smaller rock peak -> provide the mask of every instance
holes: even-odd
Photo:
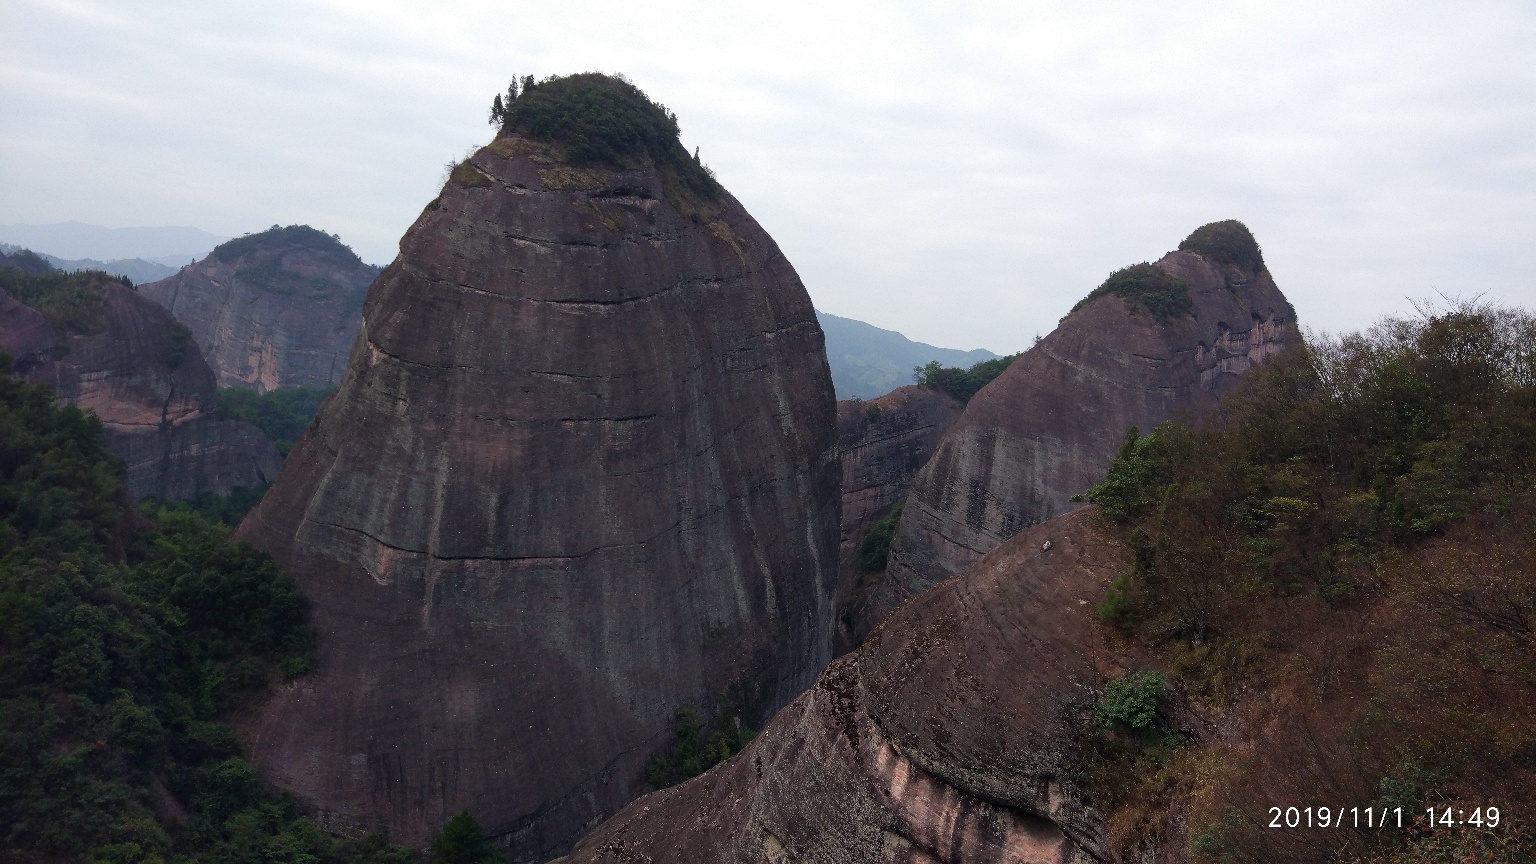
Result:
[[[342,243],[338,235],[329,234],[306,225],[293,225],[285,226],[273,225],[269,230],[250,234],[225,242],[214,249],[210,256],[219,261],[230,264],[254,254],[306,250],[327,257],[337,258],[342,266],[359,266],[364,264],[351,248]]]
[[[1179,244],[1178,251],[1195,253],[1220,267],[1236,267],[1251,275],[1256,275],[1265,268],[1261,248],[1246,225],[1237,220],[1224,220],[1203,225],[1193,232]]]

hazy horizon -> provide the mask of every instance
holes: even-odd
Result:
[[[677,3],[644,8],[595,2],[515,9],[487,2],[405,3],[128,3],[115,0],[19,0],[0,11],[9,40],[0,104],[10,121],[0,138],[0,223],[82,222],[117,227],[184,225],[226,237],[301,222],[338,235],[370,263],[389,264],[398,240],[439,188],[443,164],[491,138],[485,108],[512,75],[619,71],[680,116],[684,138],[783,248],[821,310],[899,332],[917,341],[1007,353],[1026,346],[1117,267],[1162,256],[1199,224],[1234,217],[1248,223],[1304,325],[1327,331],[1357,329],[1437,292],[1536,306],[1536,122],[1536,7],[1508,1],[1461,5],[1182,4],[1087,10],[1071,5],[788,4],[764,11]]]

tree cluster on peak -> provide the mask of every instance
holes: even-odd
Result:
[[[490,108],[490,122],[505,132],[514,132],[563,145],[572,164],[633,168],[648,161],[674,174],[689,191],[709,201],[718,198],[720,188],[711,171],[699,159],[696,151],[691,157],[679,142],[680,129],[676,115],[664,106],[651,100],[644,92],[623,77],[589,72],[563,76],[552,76],[536,82],[531,75],[512,82],[505,95],[496,94]]]

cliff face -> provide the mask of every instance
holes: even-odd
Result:
[[[727,702],[754,726],[804,690],[829,659],[830,601],[837,557],[839,480],[833,391],[810,298],[776,245],[727,192],[712,201],[677,190],[675,176],[648,163],[625,169],[571,165],[560,147],[506,131],[462,164],[401,241],[401,253],[370,289],[358,338],[338,390],[288,458],[278,482],[238,531],[290,569],[309,598],[321,638],[318,670],[277,693],[253,733],[253,756],[269,779],[290,790],[327,825],[347,832],[386,829],[396,839],[423,845],[451,816],[466,808],[519,860],[543,860],[644,791],[643,767],[669,744],[678,708],[692,705],[706,717]]]
[[[958,572],[1019,531],[1071,509],[1070,497],[1099,482],[1131,425],[1145,431],[1166,419],[1203,417],[1257,363],[1301,342],[1293,311],[1260,260],[1254,265],[1223,263],[1216,255],[1176,250],[1145,270],[1152,276],[1181,280],[1187,287],[1188,306],[1169,314],[1155,315],[1148,304],[1107,292],[1086,302],[970,401],[914,482],[895,537],[885,578],[870,591],[870,624],[904,600]]]
[[[379,269],[362,262],[351,250],[332,237],[305,225],[275,228],[224,243],[202,260],[163,280],[141,286],[140,292],[164,305],[189,329],[217,375],[219,387],[242,387],[264,392],[281,387],[330,388],[338,383],[358,327],[363,300]]]
[[[867,577],[852,560],[859,541],[906,496],[914,478],[930,456],[941,437],[964,408],[958,400],[938,390],[909,385],[868,401],[841,401],[837,404],[839,441],[842,464],[842,510],[838,589],[833,601],[837,617],[834,656],[844,653],[857,645],[852,633],[867,633],[870,623],[860,621]]]
[[[276,449],[255,426],[219,419],[213,375],[184,329],[163,308],[122,283],[98,274],[71,274],[70,283],[89,296],[91,327],[70,327],[51,322],[42,314],[0,291],[0,349],[13,355],[15,372],[30,382],[47,385],[61,401],[92,411],[101,419],[107,447],[127,463],[127,485],[132,496],[184,500],[206,491],[224,495],[235,486],[257,486],[275,478],[281,459]]]
[[[1028,531],[996,549],[965,573],[894,611],[857,651],[834,662],[811,689],[779,714],[741,754],[700,777],[635,802],[589,835],[564,860],[565,864],[646,861],[980,864],[984,862],[1084,862],[1105,860],[1103,818],[1068,779],[1072,749],[1109,655],[1094,622],[1094,610],[1108,580],[1130,565],[1123,546],[1100,536],[1088,513],[1073,513]]]

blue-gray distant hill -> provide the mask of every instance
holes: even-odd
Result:
[[[154,226],[113,228],[71,221],[51,224],[20,224],[0,225],[0,242],[19,245],[40,253],[68,260],[89,259],[106,262],[137,258],[169,266],[178,267],[202,258],[216,246],[230,238],[187,226]]]
[[[127,277],[136,284],[160,280],[176,273],[178,268],[154,261],[137,258],[106,260],[90,259],[66,259],[45,253],[38,253],[40,257],[57,270],[72,272],[87,270],[103,271],[111,275]],[[20,251],[22,247],[0,241],[0,251],[8,254]]]
[[[816,314],[825,336],[826,350],[837,399],[869,399],[883,395],[900,386],[913,383],[913,369],[934,360],[947,367],[969,368],[973,364],[1000,356],[984,349],[962,350],[942,348],[910,340],[898,332],[882,329],[861,321],[828,314],[818,310]]]

